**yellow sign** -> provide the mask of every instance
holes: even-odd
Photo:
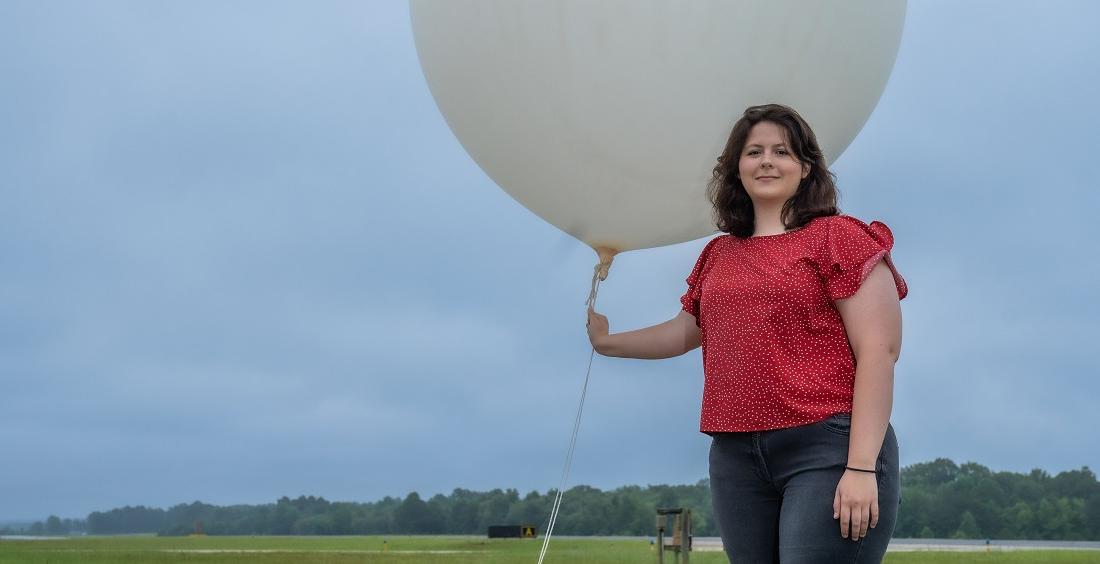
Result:
[[[535,528],[532,526],[522,526],[522,538],[535,538]]]

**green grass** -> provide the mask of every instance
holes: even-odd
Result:
[[[353,563],[450,564],[527,564],[536,562],[541,540],[491,540],[475,537],[425,536],[399,536],[381,537],[348,536],[340,537],[78,537],[62,540],[0,541],[0,564],[76,564],[184,563],[285,564],[296,563],[349,564]],[[610,564],[655,562],[655,554],[646,540],[622,540],[554,539],[545,560],[549,563]],[[1021,552],[938,553],[928,552],[887,554],[886,563],[1039,563],[1068,564],[1100,562],[1100,551],[1025,551]],[[724,554],[717,552],[692,552],[692,564],[717,564],[726,562]]]

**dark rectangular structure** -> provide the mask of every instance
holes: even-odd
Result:
[[[498,525],[496,526],[489,526],[488,531],[488,538],[536,538],[535,527],[531,525]]]

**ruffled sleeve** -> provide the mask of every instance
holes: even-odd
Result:
[[[851,216],[837,215],[829,222],[824,245],[817,260],[819,271],[824,278],[827,292],[831,299],[836,300],[847,298],[855,294],[880,259],[884,260],[891,272],[897,289],[899,300],[904,298],[908,292],[907,284],[894,265],[890,253],[894,243],[892,232],[883,222],[873,221],[868,225]]]
[[[699,325],[700,302],[702,292],[702,285],[706,274],[709,269],[708,264],[710,255],[716,243],[722,237],[714,237],[702,250],[690,274],[686,279],[688,287],[680,300],[683,310],[696,317],[696,324]]]

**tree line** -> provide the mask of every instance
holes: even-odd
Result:
[[[1061,540],[1100,540],[1100,486],[1094,473],[1087,467],[1077,470],[1062,472],[1054,476],[1038,468],[1027,474],[1008,472],[993,472],[985,466],[970,462],[960,466],[947,459],[907,466],[902,472],[902,499],[895,536],[910,538],[979,538]]]
[[[514,489],[479,492],[456,488],[449,495],[437,494],[425,500],[416,492],[366,503],[329,501],[315,496],[283,497],[272,504],[219,506],[196,502],[164,509],[136,506],[91,513],[85,520],[59,519],[56,515],[21,530],[0,529],[0,534],[115,534],[156,533],[162,535],[183,535],[199,532],[213,535],[484,534],[490,525],[534,525],[542,535],[556,493],[553,489],[544,494],[534,491],[522,496]],[[1088,467],[1052,475],[1037,469],[1028,473],[994,472],[976,463],[957,464],[944,458],[905,467],[902,471],[902,503],[894,536],[901,538],[928,538],[1100,540],[1100,483]],[[656,507],[686,507],[692,510],[695,536],[718,536],[712,517],[708,479],[692,485],[627,486],[609,491],[579,485],[566,491],[555,526],[555,533],[571,535],[618,535],[643,536],[655,534]]]

